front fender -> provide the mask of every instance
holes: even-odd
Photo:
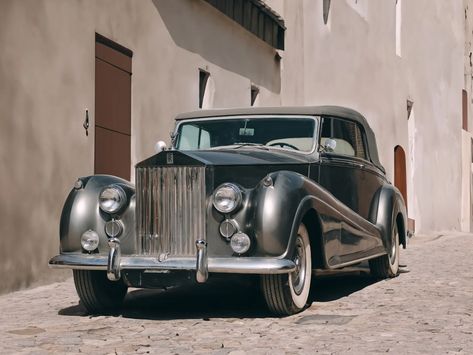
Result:
[[[254,231],[257,242],[257,254],[275,256],[284,258],[292,255],[293,246],[290,239],[296,235],[298,226],[304,215],[312,206],[312,202],[307,187],[307,178],[300,174],[288,171],[280,171],[269,174],[269,176],[272,180],[272,184],[267,186],[262,182],[257,186],[254,192]]]
[[[108,239],[104,230],[106,222],[112,217],[100,210],[98,200],[99,195],[102,189],[111,184],[118,184],[123,188],[127,196],[128,203],[124,210],[117,216],[123,223],[123,232],[120,237],[122,253],[132,254],[136,248],[135,243],[135,188],[127,181],[117,177],[108,175],[93,175],[95,176],[84,177],[79,179],[80,183],[71,190],[66,200],[62,211],[60,223],[60,253],[66,253],[75,252],[79,253],[83,252],[80,241],[83,233],[90,229],[96,231],[99,236],[99,245],[96,253],[107,255],[109,248],[107,243]]]
[[[298,227],[309,210],[316,211],[311,217],[319,219],[313,223],[320,226],[320,230],[311,231],[317,233],[321,233],[319,243],[322,253],[323,263],[329,267],[333,267],[344,262],[340,258],[339,249],[342,235],[349,233],[366,242],[371,249],[364,251],[365,255],[377,253],[383,249],[381,231],[378,226],[360,216],[334,197],[331,193],[315,182],[300,174],[288,171],[279,171],[269,175],[274,182],[270,187],[260,183],[255,190],[254,231],[258,246],[258,254],[263,254],[285,258],[291,258]],[[387,196],[380,194],[380,201],[384,201]]]

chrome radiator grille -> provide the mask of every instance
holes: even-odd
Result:
[[[199,239],[205,239],[206,214],[205,209],[205,167],[196,167],[181,166],[177,167],[148,167],[136,169],[136,215],[138,243],[137,247],[138,253],[145,255],[155,255],[161,258],[169,256],[192,256],[196,255],[195,241]]]

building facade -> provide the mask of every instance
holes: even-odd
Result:
[[[57,253],[59,220],[63,202],[77,177],[111,171],[134,181],[134,164],[152,154],[156,140],[168,141],[176,113],[203,108],[331,104],[351,107],[364,114],[375,131],[380,149],[380,157],[390,179],[400,187],[406,197],[411,225],[418,232],[446,230],[470,230],[472,226],[472,120],[470,116],[472,101],[472,28],[473,8],[470,0],[389,0],[385,1],[365,0],[175,0],[85,0],[5,0],[0,3],[0,150],[1,163],[0,233],[2,242],[0,251],[1,293],[38,283],[48,282],[66,277],[69,272],[48,271],[47,260]]]

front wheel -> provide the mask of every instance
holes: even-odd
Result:
[[[384,255],[371,260],[369,260],[369,265],[371,274],[376,277],[384,279],[388,278],[392,278],[397,276],[399,272],[399,255],[400,251],[399,236],[398,228],[395,222],[392,229],[391,238],[391,246],[389,251],[387,255]]]
[[[116,281],[110,281],[107,277],[105,271],[77,270],[73,270],[74,281],[76,290],[81,302],[90,314],[107,314],[118,310],[122,304],[127,291],[127,287],[122,280]]]
[[[302,222],[299,226],[295,243],[295,250],[294,261],[296,265],[296,270],[290,274],[264,275],[261,276],[261,286],[266,303],[271,312],[278,315],[291,315],[299,312],[309,306],[309,294],[312,274],[311,251],[309,236],[307,229]]]

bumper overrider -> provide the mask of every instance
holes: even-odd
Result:
[[[108,256],[90,254],[62,253],[52,258],[49,262],[49,266],[53,268],[62,268],[92,270],[106,270],[108,278],[113,281],[119,280],[121,276],[121,270],[141,270],[145,272],[161,271],[196,270],[196,281],[200,283],[206,282],[208,278],[208,273],[270,274],[281,274],[293,272],[297,267],[292,260],[272,257],[207,257],[207,242],[203,240],[196,240],[196,257],[169,257],[161,262],[157,256],[121,256],[120,241],[116,238],[110,238],[108,242],[110,248]]]

